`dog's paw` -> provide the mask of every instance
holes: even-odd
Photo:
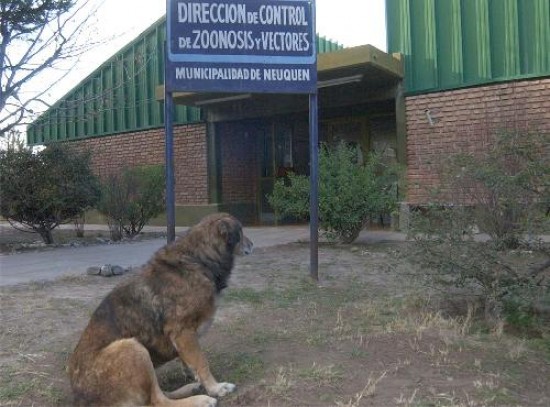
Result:
[[[180,399],[204,393],[204,390],[201,384],[197,382],[198,383],[192,383],[185,385],[178,389],[174,391],[165,393],[168,398],[173,399]]]
[[[192,400],[193,402],[193,407],[216,407],[217,405],[217,400],[214,398],[208,396],[202,395],[198,395],[200,396],[194,396],[191,398],[186,400]]]
[[[209,389],[207,389],[207,391],[210,396],[217,397],[222,397],[226,395],[235,391],[236,387],[237,386],[231,383],[217,383],[216,385]]]

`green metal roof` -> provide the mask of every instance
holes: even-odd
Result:
[[[408,93],[422,93],[509,80],[550,75],[550,2],[546,0],[386,0],[388,47],[389,53],[398,52],[405,55],[405,85]]]
[[[76,140],[160,127],[164,126],[163,102],[159,102],[155,96],[156,86],[164,84],[164,67],[165,17],[162,17],[136,38],[104,63],[27,127],[27,141],[29,145],[45,144],[50,142]],[[180,124],[203,121],[202,113],[199,108],[177,105],[175,109],[175,123]],[[317,41],[318,53],[329,52],[343,48],[340,44],[318,36]]]

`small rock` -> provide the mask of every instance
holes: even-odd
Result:
[[[105,277],[109,277],[113,275],[112,267],[110,264],[106,264],[102,266],[101,265],[101,270],[100,275],[104,276]]]
[[[86,274],[91,275],[100,275],[101,271],[101,268],[97,266],[92,266],[94,267],[88,267]]]
[[[33,249],[44,248],[48,246],[43,242],[37,241],[36,241],[32,243],[22,243],[21,246],[22,248]]]
[[[111,267],[112,275],[116,275],[115,276],[124,274],[125,270],[121,266],[115,265]]]
[[[122,275],[127,272],[131,271],[131,268],[124,268],[118,265],[105,264],[101,266],[93,266],[88,268],[86,272],[89,275],[99,275],[107,277]]]

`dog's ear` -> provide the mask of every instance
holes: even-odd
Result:
[[[219,219],[217,223],[217,228],[219,235],[223,237],[225,239],[227,239],[227,235],[228,237],[230,227],[228,223],[225,219]]]
[[[218,221],[218,232],[229,246],[234,247],[239,242],[240,238],[240,234],[237,225],[231,219],[225,218]]]

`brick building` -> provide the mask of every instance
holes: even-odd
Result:
[[[176,224],[188,224],[209,212],[230,211],[248,224],[272,224],[277,220],[265,196],[272,191],[275,180],[291,169],[296,173],[309,174],[308,95],[268,94],[211,94],[175,93],[174,100],[177,105],[174,144]],[[95,171],[102,177],[130,166],[164,163],[163,87],[165,22],[163,18],[107,61],[31,125],[28,130],[29,145],[53,142],[70,142],[90,150]],[[402,78],[402,61],[369,45],[344,49],[337,44],[318,37],[317,42],[318,53],[319,123],[321,141],[332,142],[342,139],[356,143],[364,149],[383,149],[394,158],[405,157],[404,138],[399,139],[396,123],[396,98]]]
[[[461,152],[475,153],[485,149],[491,145],[491,136],[500,131],[537,131],[550,133],[550,78],[541,78],[506,82],[464,89],[451,90],[407,97],[406,101],[407,119],[407,156],[408,162],[407,171],[408,185],[407,202],[412,205],[420,205],[429,201],[429,189],[439,185],[438,170],[442,158],[454,153]],[[428,113],[432,123],[427,117]]]
[[[407,191],[403,195],[404,207],[428,203],[430,188],[439,184],[438,167],[447,155],[460,151],[477,151],[490,145],[490,134],[503,129],[550,131],[550,3],[546,0],[504,0],[497,2],[486,0],[387,0],[388,54],[369,46],[346,48],[320,38],[318,44],[319,129],[321,141],[330,142],[342,139],[356,143],[366,150],[381,150],[407,167]],[[269,224],[275,220],[265,196],[271,190],[276,179],[289,169],[308,174],[308,96],[231,94],[176,94],[177,124],[174,131],[176,194],[176,222],[183,225],[209,212],[224,210],[232,212],[249,224]],[[163,163],[164,141],[162,91],[164,20],[160,20],[105,63],[28,128],[29,144],[68,141],[91,148],[96,171],[102,176],[127,166]]]
[[[406,74],[404,79],[407,129],[407,186],[406,203],[413,206],[422,205],[429,201],[430,189],[439,184],[438,170],[448,156],[457,152],[479,152],[491,146],[491,136],[500,131],[536,131],[550,133],[550,29],[550,3],[545,0],[504,0],[500,1],[478,0],[474,2],[463,0],[438,1],[430,0],[387,0],[388,51],[403,53]]]

